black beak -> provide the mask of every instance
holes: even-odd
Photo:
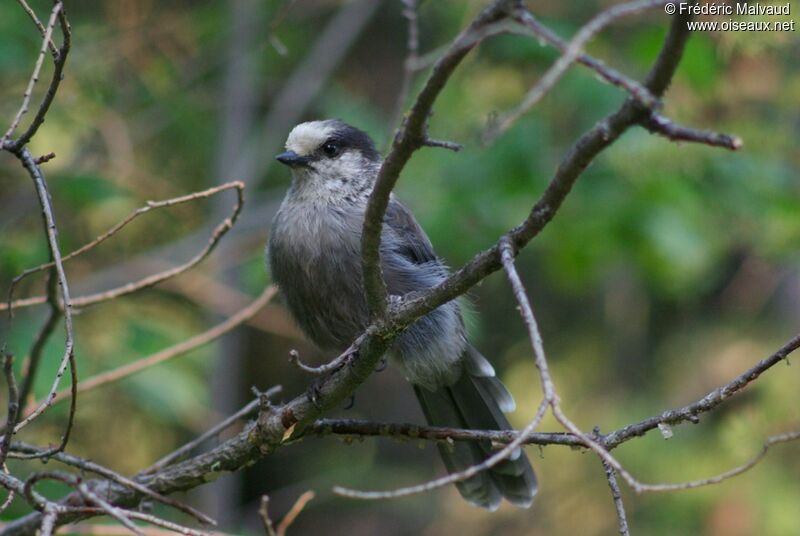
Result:
[[[281,163],[290,167],[298,167],[307,165],[308,161],[308,157],[303,157],[299,155],[293,151],[287,151],[276,156],[276,160],[277,160]]]

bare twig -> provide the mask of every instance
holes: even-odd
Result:
[[[458,143],[444,140],[439,140],[433,139],[426,137],[423,143],[424,146],[435,147],[450,150],[454,152],[458,152],[463,149],[462,145]]]
[[[624,505],[618,483],[617,482],[613,468],[605,462],[603,462],[603,466],[605,469],[607,481],[609,485],[615,506],[618,522],[619,533],[623,536],[630,536]]]
[[[7,418],[6,422],[10,424],[5,431],[0,442],[0,465],[6,473],[8,472],[5,463],[11,445],[11,441],[13,434],[13,428],[17,421],[19,410],[19,394],[13,369],[13,354],[2,349],[4,363],[2,364],[8,390],[8,399]],[[0,511],[5,510],[4,506]]]
[[[566,47],[559,58],[534,86],[530,89],[517,107],[500,117],[487,131],[484,136],[484,142],[490,142],[510,128],[513,123],[532,108],[560,80],[574,62],[579,59],[586,43],[597,33],[620,17],[638,13],[644,10],[656,7],[664,4],[664,0],[637,0],[632,2],[616,5],[598,14],[582,27]]]
[[[659,99],[652,94],[647,88],[637,81],[628,77],[605,64],[601,61],[586,54],[580,54],[576,59],[576,61],[592,69],[602,78],[612,84],[625,90],[645,107],[649,109],[657,109],[660,105]],[[513,10],[512,17],[538,38],[551,43],[563,53],[567,51],[569,43],[561,38],[551,30],[542,24],[525,8]]]
[[[57,17],[63,37],[62,44],[54,54],[54,67],[49,86],[38,108],[35,116],[31,123],[22,135],[13,141],[4,138],[0,144],[0,148],[8,150],[18,156],[20,152],[36,133],[41,125],[55,97],[63,77],[63,71],[71,45],[71,29],[65,13],[63,2],[56,2],[60,7],[57,11]],[[46,36],[42,47],[44,48],[49,40]],[[54,6],[54,12],[56,12],[56,6]],[[23,106],[27,109],[27,103]],[[15,126],[10,132],[16,129]]]
[[[8,495],[2,504],[0,504],[0,514],[4,512],[12,503],[16,496],[16,490],[10,486],[6,489],[8,490]],[[7,465],[3,464],[2,469],[6,475],[10,475],[8,469]]]
[[[509,239],[501,239],[500,247],[501,261],[512,289],[529,336],[534,355],[534,361],[539,373],[540,381],[544,396],[544,404],[549,407],[554,417],[564,428],[575,436],[583,440],[585,445],[596,452],[604,462],[615,469],[632,485],[637,482],[607,450],[598,441],[584,433],[565,415],[560,406],[560,400],[551,377],[538,325],[527,295],[514,265],[513,247]]]
[[[303,429],[303,435],[328,435],[332,434],[344,436],[375,436],[386,437],[402,440],[425,440],[441,442],[460,441],[488,442],[502,444],[506,444],[518,438],[522,432],[515,430],[478,430],[431,426],[407,423],[393,423],[369,421],[353,419],[320,419]],[[562,432],[550,433],[535,433],[529,433],[522,443],[528,445],[562,445],[576,447],[584,447],[582,441],[571,434]]]
[[[480,472],[491,468],[511,456],[525,441],[528,435],[538,426],[545,415],[547,408],[547,401],[543,399],[534,417],[517,437],[498,451],[480,463],[472,466],[463,471],[450,474],[446,476],[421,484],[389,491],[379,492],[365,492],[336,486],[333,490],[336,494],[350,498],[368,500],[397,498],[431,491],[447,485],[465,480]]]
[[[255,415],[261,404],[261,396],[259,398],[250,402],[238,411],[211,428],[196,438],[155,462],[154,464],[140,472],[140,474],[150,474],[159,470],[166,466],[182,459],[207,440],[216,436],[240,420]],[[278,394],[282,391],[282,386],[274,386],[261,395],[268,398]]]
[[[74,355],[74,336],[72,318],[72,305],[70,297],[68,284],[62,261],[57,238],[56,226],[46,182],[43,174],[26,147],[18,151],[18,156],[33,180],[38,196],[51,257],[55,265],[56,278],[64,307],[65,349],[50,390],[44,401],[21,421],[12,428],[16,433],[50,407],[58,389],[62,377],[67,367],[71,369],[71,390],[73,394],[73,398],[68,417],[67,425],[60,444],[54,451],[61,451],[67,444],[74,420],[77,378],[76,365]]]
[[[740,149],[744,143],[738,136],[710,131],[694,129],[677,125],[668,118],[654,112],[642,122],[642,126],[651,132],[664,136],[673,141],[684,141],[704,144],[716,147],[726,148],[734,151]]]
[[[343,352],[340,355],[329,362],[315,367],[306,364],[302,362],[297,351],[292,349],[290,352],[290,362],[305,372],[316,375],[322,375],[340,368],[348,359],[357,354],[359,348],[364,340],[365,336],[361,335]]]
[[[671,426],[687,422],[699,423],[699,416],[711,411],[755,381],[766,371],[785,360],[790,354],[800,348],[800,333],[769,356],[759,361],[724,385],[714,389],[698,400],[680,408],[665,410],[659,414],[598,437],[597,442],[610,451],[633,438],[642,436],[661,425]],[[436,441],[461,440],[468,441],[490,441],[500,443],[507,443],[518,437],[519,431],[504,431],[472,430],[409,424],[382,423],[349,419],[320,419],[304,430],[304,434],[326,434],[394,437],[401,439],[420,439]],[[579,446],[586,446],[581,438],[569,433],[539,433],[530,435],[525,444]]]
[[[174,533],[184,534],[192,536],[208,536],[212,533],[197,530],[177,524],[173,522],[162,519],[152,515],[136,511],[127,510],[126,515],[130,518],[140,520],[165,529],[163,530],[152,528],[138,527],[146,536],[170,536]],[[71,534],[89,534],[105,536],[129,534],[129,532],[126,528],[115,525],[91,524],[78,524],[76,525],[70,525],[67,532]]]
[[[82,307],[117,298],[155,285],[189,270],[204,260],[215,248],[224,235],[233,227],[241,212],[244,201],[243,192],[244,184],[238,180],[202,191],[162,201],[149,201],[146,206],[137,209],[100,236],[64,257],[64,261],[71,259],[93,248],[113,236],[139,216],[154,209],[169,207],[200,199],[207,198],[226,190],[237,189],[237,202],[230,216],[220,223],[213,231],[205,247],[190,260],[181,265],[110,290],[76,298],[72,300],[73,307]],[[22,279],[31,274],[50,267],[53,263],[46,263],[27,270],[15,278],[9,291],[9,303],[0,304],[0,309],[14,309],[46,302],[46,296],[40,296],[11,301],[11,296],[14,286]]]
[[[19,397],[20,413],[24,415],[29,398],[32,393],[34,383],[42,357],[44,348],[46,344],[56,327],[61,316],[60,308],[50,306],[47,318],[41,328],[32,346],[29,354],[23,364],[23,379]],[[48,289],[48,294],[51,298],[51,303],[58,300],[56,285],[57,274],[55,273],[55,269],[51,269],[47,285]]]
[[[267,287],[261,295],[249,305],[229,318],[206,331],[177,344],[121,367],[99,374],[79,383],[77,387],[77,392],[86,392],[130,376],[141,371],[183,354],[214,340],[227,333],[236,327],[247,321],[269,302],[276,293],[275,287]],[[59,391],[50,403],[56,403],[66,399],[71,396],[71,391]]]
[[[409,95],[413,78],[416,71],[415,66],[418,61],[419,55],[419,29],[417,7],[417,0],[400,0],[403,6],[402,13],[407,22],[407,54],[403,66],[403,75],[401,85],[397,97],[395,108],[393,115],[394,120],[390,124],[390,128],[400,123],[404,107]]]
[[[300,495],[292,506],[289,511],[279,523],[276,529],[276,536],[285,536],[288,529],[300,514],[307,504],[315,497],[315,493],[313,491],[309,490]]]
[[[698,400],[681,408],[664,411],[660,414],[631,425],[626,426],[614,432],[605,435],[603,442],[608,449],[612,449],[631,438],[641,436],[649,431],[657,428],[659,424],[672,425],[688,422],[698,422],[698,416],[703,413],[709,412],[756,380],[765,372],[786,359],[788,355],[800,348],[800,333],[788,341],[780,348],[771,355],[763,359],[721,387],[714,389]]]
[[[87,502],[94,504],[107,514],[115,519],[137,536],[144,536],[144,533],[130,520],[125,511],[110,504],[101,498],[95,493],[89,489],[87,485],[83,482],[79,482],[76,487]]]
[[[216,525],[216,521],[195,509],[173,499],[160,494],[137,482],[94,462],[62,452],[52,454],[52,458],[59,462],[79,469],[83,471],[94,473],[139,493],[156,501],[181,511],[208,525]],[[12,448],[12,457],[19,452],[30,454],[41,454],[47,450],[23,443],[13,443]]]
[[[261,519],[264,530],[266,536],[277,536],[271,519],[269,515],[269,499],[268,495],[263,495],[261,499],[260,506],[258,512]]]
[[[55,158],[56,156],[55,152],[50,152],[35,158],[35,163],[38,165],[42,165],[40,164],[46,163]]]
[[[31,7],[27,4],[26,0],[18,0],[18,2],[22,8],[28,15],[31,19],[39,31],[43,38],[46,36],[47,30],[41,22]],[[54,42],[50,38],[49,42],[49,46],[51,53],[55,56],[57,53],[56,47]]]
[[[40,73],[49,44],[50,46],[52,33],[57,21],[59,13],[63,7],[62,2],[57,2],[52,9],[49,21],[44,32],[42,45],[36,61],[34,69],[24,93],[22,103],[11,124],[5,133],[0,139],[0,148],[5,147],[6,142],[18,128],[24,114],[27,113],[35,84],[38,82]],[[29,14],[33,13],[31,9],[23,2],[23,8],[27,8]]]
[[[24,482],[23,495],[29,504],[37,510],[43,510],[49,505],[56,507],[60,513],[66,511],[66,507],[52,502],[36,492],[34,488],[38,482],[46,480],[58,481],[74,487],[80,481],[76,476],[62,471],[43,471],[34,473]]]
[[[671,484],[640,484],[633,489],[638,493],[651,492],[677,491],[696,488],[719,483],[743,473],[757,465],[766,455],[770,447],[777,444],[800,440],[800,432],[796,431],[771,436],[767,438],[759,452],[746,463],[724,472],[709,478],[689,481]]]

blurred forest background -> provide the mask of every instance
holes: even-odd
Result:
[[[597,425],[605,432],[696,399],[778,348],[800,326],[800,41],[797,33],[695,33],[666,99],[666,114],[683,124],[739,134],[746,145],[737,153],[700,145],[676,144],[634,128],[591,166],[550,226],[520,256],[519,265],[538,316],[565,411],[586,431]],[[68,2],[74,42],[61,91],[30,149],[58,156],[46,164],[64,253],[89,241],[146,201],[175,197],[237,178],[248,183],[242,220],[202,266],[153,290],[81,310],[75,318],[79,375],[84,379],[185,339],[241,308],[269,283],[262,255],[272,217],[289,183],[289,173],[273,160],[291,126],[305,119],[337,117],[366,129],[384,148],[397,124],[397,101],[406,51],[406,25],[399,0],[345,2],[326,0],[210,2],[209,1]],[[505,506],[493,515],[465,504],[453,488],[388,502],[359,502],[332,495],[332,485],[381,490],[423,481],[445,472],[433,445],[372,438],[355,442],[313,437],[191,493],[187,499],[221,520],[224,533],[259,534],[258,501],[267,492],[277,518],[307,489],[317,492],[289,534],[474,535],[604,535],[616,533],[616,517],[603,470],[595,456],[561,447],[527,447],[541,480],[540,494],[530,511]],[[436,105],[430,134],[465,144],[461,153],[425,148],[412,159],[397,188],[450,266],[459,266],[524,218],[570,144],[587,128],[622,102],[626,95],[576,66],[539,105],[489,148],[478,142],[490,112],[509,110],[557,56],[556,51],[524,36],[492,38],[466,59]],[[293,347],[309,362],[326,358],[304,341],[276,299],[252,321],[216,343],[81,397],[70,450],[130,475],[151,463],[249,401],[251,386],[284,385],[283,398],[303,392],[310,378],[287,362]],[[757,452],[767,435],[799,427],[798,368],[779,365],[744,393],[665,440],[656,432],[626,443],[615,452],[625,466],[647,483],[707,477],[739,464]],[[777,447],[752,471],[720,485],[678,493],[635,496],[622,486],[632,530],[639,534],[778,535],[797,533],[800,463],[796,443]],[[184,261],[202,248],[212,227],[230,213],[231,192],[206,200],[148,214],[101,247],[67,265],[73,296],[101,290]],[[541,395],[529,344],[507,283],[497,273],[471,292],[473,341],[494,363],[519,403],[511,422],[524,426]],[[22,270],[48,260],[38,207],[29,179],[12,156],[0,154],[0,292]],[[15,1],[0,5],[0,115],[5,125],[13,117],[42,40]],[[641,78],[659,49],[670,19],[658,10],[620,21],[592,41],[588,51],[631,76]],[[409,386],[395,370],[375,374],[356,394],[354,406],[336,414],[389,422],[423,422]],[[450,40],[482,6],[478,1],[423,1],[419,10],[422,59]],[[550,2],[530,1],[531,11],[565,38],[611,1]],[[11,349],[24,354],[44,318],[42,307],[19,310],[11,328],[1,327]],[[58,440],[66,408],[59,406],[22,435],[42,445]],[[44,396],[63,351],[63,340],[52,337],[35,394]],[[19,288],[17,297],[42,293],[42,277]],[[28,506],[17,500],[1,519],[18,518]],[[42,483],[41,491],[58,497],[59,484]],[[38,0],[31,3],[44,17],[51,4]],[[559,429],[548,419],[540,430]]]

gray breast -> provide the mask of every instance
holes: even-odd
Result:
[[[349,346],[368,324],[368,312],[363,293],[360,239],[363,217],[363,206],[351,205],[345,210],[333,203],[316,203],[286,198],[274,220],[268,251],[271,273],[295,319],[309,338],[322,349],[340,352]],[[461,312],[454,301],[440,307],[412,324],[396,340],[389,353],[407,378],[414,383],[432,389],[439,385],[452,383],[460,374],[460,358],[465,346]],[[403,240],[394,229],[385,225],[381,244],[382,270],[390,294],[400,295],[429,288],[442,281],[447,275],[447,269],[437,260],[419,263],[401,253]]]
[[[361,291],[360,236],[361,217],[350,209],[349,214],[332,204],[296,203],[286,199],[274,219],[268,251],[269,263],[273,280],[278,286],[295,319],[313,342],[323,349],[342,351],[357,337],[366,325],[367,317],[366,305]]]

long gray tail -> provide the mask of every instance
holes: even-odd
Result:
[[[483,356],[469,345],[464,355],[464,370],[457,382],[450,386],[440,388],[434,391],[415,385],[414,389],[429,425],[480,430],[504,430],[512,428],[503,413],[513,411],[515,407],[514,400],[503,384],[495,377],[493,368]],[[497,510],[503,497],[513,504],[526,508],[530,506],[537,489],[537,481],[529,461],[520,448],[510,457],[491,468],[456,484],[457,489],[467,501],[490,510]],[[449,473],[459,472],[480,463],[493,453],[490,442],[455,441],[451,444],[439,444],[439,451]]]

